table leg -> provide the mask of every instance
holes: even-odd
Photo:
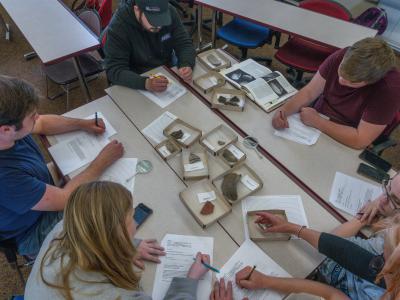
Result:
[[[201,4],[200,3],[197,7],[197,27],[198,45],[196,50],[198,53],[201,49],[202,45],[202,21],[203,23],[202,16],[203,8]]]
[[[215,50],[216,44],[216,23],[217,15],[217,11],[214,9],[212,12],[212,31],[211,29],[212,48],[214,48]]]
[[[5,39],[9,41],[10,41],[11,38],[10,33],[10,28],[9,24],[5,22],[1,14],[0,16],[0,23],[4,26],[5,30]]]
[[[87,102],[92,99],[87,85],[86,78],[85,78],[83,73],[81,67],[78,57],[74,57],[73,60],[75,68],[77,72],[81,87],[85,94],[86,99],[86,103]]]

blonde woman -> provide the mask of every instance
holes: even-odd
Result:
[[[131,194],[125,188],[118,184],[109,182],[93,182],[79,186],[70,196],[64,214],[64,220],[58,224],[48,235],[40,251],[28,280],[25,291],[25,299],[124,299],[145,300],[152,299],[140,289],[140,273],[136,272],[133,263],[142,265],[141,259],[158,260],[157,255],[164,255],[163,249],[152,240],[148,241],[142,241],[137,249],[134,244],[138,244],[137,239],[132,243],[136,228],[133,218],[133,206]],[[196,259],[188,273],[186,278],[174,278],[164,299],[195,299],[198,280],[207,272],[200,261],[209,262],[209,256],[198,253]]]

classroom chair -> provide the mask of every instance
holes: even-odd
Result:
[[[241,51],[241,55],[240,60],[245,60],[247,56],[248,49],[253,49],[261,47],[266,43],[271,44],[272,42],[272,37],[275,36],[275,48],[279,48],[280,38],[280,33],[272,31],[269,28],[241,18],[235,17],[234,19],[218,29],[216,33],[217,37],[225,41],[230,44],[237,46]],[[255,57],[254,59],[260,61],[264,61],[270,64],[272,60],[268,58]]]
[[[290,67],[289,73],[293,73],[293,78],[289,78],[291,82],[296,88],[299,88],[306,84],[302,80],[304,72],[315,73],[317,72],[319,67],[326,58],[336,50],[336,48],[307,40],[299,37],[290,37],[287,43],[286,43],[276,51],[275,58],[282,63]],[[338,3],[327,0],[305,0],[298,5],[302,9],[306,9],[343,20],[350,21],[351,15],[347,9]]]
[[[15,243],[14,239],[8,239],[6,240],[0,240],[0,252],[3,253],[8,263],[12,269],[16,270],[18,277],[24,287],[25,281],[21,271],[21,268],[26,265],[22,265],[18,264],[17,253],[17,247]]]
[[[80,9],[81,10],[93,9],[97,11],[100,17],[101,27],[103,29],[108,25],[112,17],[113,12],[112,11],[112,0],[74,0],[74,1],[71,6],[71,10],[79,13]]]
[[[53,100],[65,94],[67,99],[67,111],[69,107],[69,93],[71,89],[77,86],[76,84],[79,79],[72,59],[68,59],[52,65],[42,65],[42,69],[46,77],[46,94],[48,99]],[[77,56],[81,65],[83,74],[87,80],[96,79],[98,74],[104,71],[104,68],[102,64],[102,60],[97,58],[89,53]],[[100,18],[96,10],[90,9],[84,9],[80,11],[78,16],[95,35],[99,37],[101,32],[101,25]],[[58,85],[62,88],[62,92],[52,96],[49,95],[49,80]]]

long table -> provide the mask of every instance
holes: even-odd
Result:
[[[210,236],[214,238],[214,264],[220,266],[229,259],[239,247],[219,223],[205,230],[200,228],[180,201],[178,195],[187,186],[161,158],[145,140],[142,135],[113,102],[109,97],[106,96],[97,100],[73,110],[65,114],[67,116],[84,118],[97,111],[102,113],[117,131],[115,138],[123,143],[125,150],[124,157],[136,157],[140,159],[147,159],[151,161],[154,167],[150,174],[135,176],[134,201],[134,206],[141,202],[153,208],[154,212],[139,229],[137,233],[137,238],[156,238],[160,241],[165,234],[170,233],[190,235]],[[146,263],[146,269],[141,280],[144,290],[151,295],[156,265],[152,263]],[[47,137],[51,145],[66,139],[62,135],[56,137]],[[79,173],[81,169],[68,175],[73,178]]]
[[[355,42],[367,37],[372,37],[376,35],[376,30],[338,19],[291,5],[273,0],[249,0],[245,1],[239,0],[232,0],[228,1],[222,0],[195,0],[195,3],[199,5],[198,16],[199,24],[201,24],[202,16],[202,7],[206,7],[210,8],[214,11],[219,11],[236,17],[240,17],[274,29],[278,31],[302,37],[328,45],[339,48],[343,48],[351,45]],[[199,45],[198,48],[203,49],[202,44],[201,27],[199,27],[198,36]],[[212,35],[212,45],[215,46],[215,30],[213,30]],[[213,28],[215,29],[215,18],[213,16]]]
[[[219,125],[226,122],[217,115],[212,113],[208,107],[189,91],[175,102],[163,109],[149,100],[139,92],[125,87],[113,86],[106,90],[107,93],[135,126],[141,131],[150,123],[164,112],[168,111],[195,127],[207,132]],[[314,200],[267,159],[260,159],[253,151],[240,147],[246,151],[247,158],[246,162],[261,178],[264,182],[264,187],[254,195],[301,195],[310,226],[325,231],[330,231],[340,223],[327,211]],[[258,244],[264,251],[293,276],[300,277],[306,277],[324,258],[302,240],[292,240],[288,242],[262,242]],[[239,246],[244,240],[244,228],[242,216],[242,209],[240,204],[233,205],[233,211],[218,222],[234,240]],[[213,178],[224,171],[224,167],[216,161],[213,157],[209,156],[210,177]],[[168,164],[181,179],[182,177],[182,167],[180,155],[167,161]],[[161,67],[150,72],[168,74],[167,70]],[[242,140],[240,136],[239,141],[239,147]]]

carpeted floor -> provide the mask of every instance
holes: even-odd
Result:
[[[46,81],[41,69],[41,61],[37,58],[28,61],[24,61],[23,54],[32,51],[30,46],[15,25],[9,18],[0,6],[0,13],[11,26],[12,34],[12,40],[7,42],[4,38],[4,29],[0,27],[0,73],[25,79],[33,84],[41,94],[40,113],[48,113],[61,114],[67,111],[66,106],[66,99],[65,95],[53,101],[46,99]],[[0,254],[0,299],[8,299],[11,295],[23,293],[23,286],[19,281],[14,270],[11,269],[5,260],[4,256]],[[99,78],[89,83],[89,87],[94,100],[106,94],[104,90],[107,86],[107,81],[104,74],[100,74]],[[79,87],[70,92],[70,105],[69,110],[82,105],[86,103]],[[397,169],[400,167],[399,146],[388,150],[383,155],[394,164]],[[256,50],[249,50],[249,56],[263,56],[272,57],[275,50],[271,46],[267,45]],[[271,67],[285,73],[287,68],[274,60]],[[50,85],[50,94],[58,93],[61,90],[56,86]],[[228,47],[228,51],[239,57],[239,51],[233,47]],[[393,134],[393,139],[400,140],[400,130],[397,129]],[[23,269],[26,279],[29,274],[30,268],[28,267]],[[65,3],[69,4],[73,1],[69,0]],[[285,38],[283,36],[282,43],[284,42]],[[224,45],[219,42],[218,46]],[[229,20],[227,16],[224,21]],[[206,32],[205,39],[208,36]]]

